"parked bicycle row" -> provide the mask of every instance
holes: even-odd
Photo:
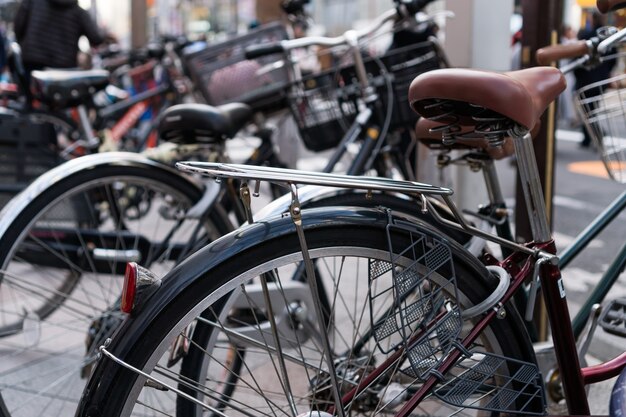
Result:
[[[77,157],[42,175],[6,205],[0,217],[0,336],[0,345],[12,362],[2,366],[0,415],[254,415],[415,414],[545,413],[563,403],[571,414],[590,414],[584,385],[616,376],[626,366],[626,353],[603,365],[581,366],[594,330],[582,332],[588,319],[624,337],[624,301],[617,300],[596,314],[584,308],[571,327],[560,269],[624,209],[624,193],[558,259],[550,232],[531,140],[543,112],[565,87],[562,72],[549,66],[505,73],[450,68],[435,38],[389,51],[379,57],[364,54],[364,44],[392,24],[396,34],[416,26],[418,13],[429,1],[397,1],[369,27],[334,38],[314,37],[287,39],[276,26],[189,53],[184,84],[198,90],[206,101],[242,99],[247,103],[165,105],[156,127],[161,144],[148,153],[106,152]],[[464,164],[483,171],[489,202],[477,210],[456,207],[449,188],[415,182],[416,144],[421,143],[439,151],[438,166]],[[35,82],[51,95],[44,113],[76,105],[85,141],[72,148],[102,141],[95,137],[86,102],[109,82],[109,74],[90,72],[60,76],[32,74]],[[322,174],[286,169],[272,140],[276,132],[264,122],[271,116],[289,110],[304,145],[312,151],[334,150]],[[494,162],[515,153],[534,240],[525,244],[515,243]],[[586,115],[614,179],[623,182],[623,148],[609,141],[600,120],[623,118],[609,93],[594,97]],[[531,339],[535,299],[541,293],[546,301],[554,342],[552,367],[538,367]],[[582,57],[574,65],[593,65],[626,35],[624,29],[571,48],[543,49],[545,58]],[[310,75],[302,73],[295,60],[298,50],[320,45],[347,57],[340,66]],[[230,163],[226,144],[249,124],[259,144],[244,165]],[[623,246],[590,304],[600,303],[625,267],[626,253]],[[274,202],[254,213],[251,201],[262,194]],[[129,105],[123,101],[108,105],[121,111],[149,99],[139,94]],[[249,85],[232,75],[248,74]]]

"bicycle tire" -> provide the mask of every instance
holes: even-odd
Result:
[[[420,213],[421,202],[407,197],[384,193],[372,193],[368,195],[360,192],[348,191],[340,193],[325,194],[309,201],[303,202],[303,207],[308,208],[341,206],[354,207],[384,207],[397,214],[410,218],[418,218],[431,224],[436,224],[434,217],[428,213]],[[231,368],[223,370],[224,380],[220,382],[224,388],[219,395],[224,398],[233,392],[236,382],[236,375],[241,371],[245,349],[231,345],[229,355]],[[191,350],[182,362],[181,375],[184,380],[197,381],[203,368],[197,365],[196,360],[191,356],[203,353],[197,349]],[[449,228],[448,234],[461,244],[467,244],[472,236]],[[196,412],[193,408],[189,409],[189,402],[183,402],[177,413],[181,415],[191,415]],[[439,210],[441,215],[447,219],[452,216],[433,200],[435,209]],[[194,330],[194,341],[197,336],[202,341],[201,332],[209,330],[205,327],[197,326]],[[328,305],[326,296],[323,302],[324,306]]]
[[[84,383],[78,374],[87,373],[94,354],[93,345],[85,349],[83,340],[88,339],[92,343],[114,330],[120,318],[113,312],[121,292],[121,282],[125,261],[119,259],[125,249],[135,250],[146,264],[161,268],[161,274],[169,270],[180,258],[204,245],[206,240],[212,240],[233,229],[226,215],[216,206],[203,220],[189,222],[178,216],[202,197],[202,189],[194,182],[172,170],[127,162],[123,158],[117,162],[101,164],[77,171],[50,185],[20,209],[0,238],[0,291],[3,301],[0,313],[0,344],[5,353],[0,358],[3,368],[1,387],[4,401],[11,416],[39,414],[43,411],[69,415],[74,412]],[[199,230],[195,246],[185,246],[196,225]],[[97,249],[102,249],[104,255],[96,255]],[[62,172],[63,165],[56,172]]]
[[[237,236],[248,236],[253,240],[265,235],[265,241],[248,244],[238,241],[239,249],[234,249],[227,241],[236,239],[232,234],[200,251],[176,268],[150,301],[135,317],[128,321],[107,347],[115,356],[127,364],[147,372],[156,371],[158,378],[177,371],[156,366],[174,337],[194,320],[196,326],[204,321],[195,321],[200,312],[204,318],[215,317],[207,307],[211,304],[217,312],[227,301],[224,296],[229,290],[249,281],[264,271],[277,271],[279,264],[270,264],[276,261],[290,264],[301,259],[297,234],[293,231],[270,238],[272,227],[280,223],[285,227],[285,219],[250,226],[237,232]],[[306,223],[306,239],[312,256],[346,256],[366,252],[388,262],[389,256],[384,223],[387,212],[352,222],[347,220],[349,210],[326,210],[332,220],[325,223]],[[139,391],[144,387],[145,379],[105,357],[98,365],[85,392],[78,415],[101,416],[130,415]],[[513,307],[507,307],[507,317],[502,320],[494,320],[483,338],[507,356],[534,363],[534,354],[522,323]],[[480,302],[493,284],[488,273],[480,263],[455,243],[450,243],[462,299],[464,303]],[[191,350],[201,351],[210,346],[210,352],[219,352],[217,344],[207,343],[215,332],[196,332],[197,326],[189,343]],[[440,236],[432,229],[424,224],[416,228],[430,238]],[[195,386],[196,381],[175,377],[180,388]],[[194,415],[194,405],[191,409],[179,408],[178,415]],[[214,255],[217,248],[230,256],[220,259]],[[404,244],[406,239],[398,235],[393,235],[394,243]],[[264,381],[271,373],[266,367],[260,372]],[[154,389],[148,395],[165,393]],[[150,405],[138,411],[149,413]],[[269,405],[278,400],[272,399],[262,403]],[[274,390],[279,391],[281,386],[273,383]],[[189,401],[169,399],[180,404]],[[207,388],[200,396],[211,394]],[[255,405],[245,397],[246,404]],[[249,413],[262,412],[254,408]],[[251,373],[251,365],[244,367]],[[283,401],[278,407],[286,406]],[[163,411],[172,412],[174,408]]]

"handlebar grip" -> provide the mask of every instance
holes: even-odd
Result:
[[[579,57],[589,53],[589,49],[586,40],[580,40],[569,44],[563,44],[544,47],[536,51],[536,60],[539,65],[548,65],[552,62],[562,59]]]
[[[614,11],[626,7],[626,0],[597,0],[596,4],[599,11],[603,13],[606,13],[610,11]]]
[[[253,59],[267,55],[284,52],[284,46],[279,42],[270,43],[257,45],[252,45],[246,48],[244,53],[246,59]]]

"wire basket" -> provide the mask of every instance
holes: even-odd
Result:
[[[337,146],[353,121],[357,113],[356,97],[343,87],[343,83],[339,74],[336,70],[329,70],[317,75],[304,77],[288,94],[288,102],[302,140],[307,149],[317,152],[332,148]]]
[[[626,183],[626,73],[615,77],[585,86],[576,92],[576,106],[588,132],[600,153],[610,178],[621,183]]]
[[[470,357],[462,358],[442,383],[434,390],[434,395],[447,403],[457,407],[477,409],[497,413],[532,415],[542,414],[545,409],[545,405],[541,375],[536,364],[529,363],[487,352],[473,352]]]
[[[390,97],[392,102],[390,126],[391,129],[407,126],[412,129],[417,121],[419,116],[409,107],[408,94],[409,86],[414,79],[422,73],[443,67],[443,61],[434,42],[427,41],[392,50],[381,57],[375,58],[371,57],[364,60],[367,73],[372,85],[376,86],[377,91],[383,110],[388,108]],[[341,70],[345,82],[356,82],[356,72],[353,66]]]
[[[43,122],[36,122],[26,117],[3,111],[0,115],[0,205],[4,205],[12,196],[16,194],[37,177],[62,162],[59,154],[55,129],[52,124]]]
[[[462,329],[461,309],[457,303],[458,295],[454,265],[451,251],[446,241],[426,235],[411,225],[398,222],[387,226],[391,261],[370,261],[368,274],[369,284],[370,321],[372,325],[374,338],[380,351],[384,353],[390,353],[400,348],[404,348],[407,360],[401,371],[412,378],[424,380],[443,362],[452,349]],[[392,233],[403,235],[408,243],[398,247],[391,238]]]
[[[338,145],[357,115],[357,102],[360,92],[358,79],[354,65],[350,65],[328,70],[320,74],[305,77],[294,86],[288,94],[290,107],[305,146],[311,151],[320,151],[332,148]],[[441,59],[433,42],[423,42],[411,46],[397,49],[377,58],[366,58],[364,62],[370,84],[376,88],[383,111],[387,110],[391,99],[391,110],[390,128],[407,127],[412,129],[419,117],[410,108],[408,102],[408,88],[413,79],[421,73],[441,67]]]
[[[283,25],[279,21],[271,24],[265,25],[243,35],[218,43],[213,43],[199,50],[194,50],[184,55],[184,59],[190,76],[207,103],[211,105],[219,105],[234,102],[242,102],[248,104],[257,110],[267,110],[279,106],[284,107],[284,90],[288,82],[288,70],[284,65],[267,71],[262,71],[272,64],[285,59],[282,53],[268,55],[251,60],[245,59],[245,49],[252,45],[274,42],[287,39],[288,35]]]

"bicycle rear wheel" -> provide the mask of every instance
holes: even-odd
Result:
[[[295,232],[251,246],[203,272],[191,271],[201,256],[208,259],[212,246],[195,255],[187,273],[182,265],[173,272],[179,284],[173,293],[172,279],[166,279],[148,308],[127,324],[109,347],[117,359],[155,378],[151,381],[107,358],[99,364],[82,404],[81,415],[99,416],[136,415],[309,415],[313,412],[333,413],[332,409],[339,401],[347,414],[395,413],[421,386],[430,368],[441,361],[449,344],[445,339],[457,325],[454,339],[469,332],[472,322],[438,320],[445,325],[424,339],[407,343],[420,331],[416,321],[385,334],[397,321],[399,309],[422,317],[443,314],[442,306],[452,302],[466,307],[482,301],[493,284],[487,271],[454,244],[444,262],[433,270],[429,255],[422,257],[437,237],[418,227],[419,244],[414,233],[387,229],[379,224],[342,224],[311,227],[305,235],[316,266],[318,290],[311,292],[299,273],[302,258]],[[435,394],[430,394],[414,413],[432,415],[473,414],[491,410],[487,404],[507,384],[521,393],[510,400],[509,407],[520,407],[525,413],[542,412],[540,379],[533,373],[532,396],[513,377],[520,362],[534,369],[532,348],[514,309],[509,309],[507,319],[493,321],[470,348],[477,354],[457,364],[455,379],[448,375]],[[473,371],[471,361],[486,365],[478,358],[503,358],[505,366],[485,377],[464,405],[445,401],[460,373]],[[417,279],[400,300],[393,296],[395,273]],[[383,372],[358,394],[346,400],[350,390],[385,365]],[[322,307],[323,325],[316,319],[314,294],[327,298]],[[414,347],[430,345],[433,353],[420,358]],[[331,375],[337,375],[339,397],[331,389]],[[402,348],[409,354],[383,365]],[[406,306],[406,302],[425,301],[422,309]],[[197,275],[188,285],[181,285],[186,273]],[[323,335],[328,334],[331,352],[324,350]],[[232,391],[225,398],[223,384],[233,384]],[[171,346],[187,345],[185,352],[170,350]],[[329,356],[336,372],[329,372]],[[171,359],[182,355],[182,365]],[[172,388],[178,388],[185,395],[177,395]],[[263,224],[263,230],[271,230],[271,225]],[[265,276],[268,288],[260,284]],[[235,358],[243,364],[233,367]],[[458,286],[450,284],[453,275]]]
[[[17,214],[0,239],[0,368],[2,397],[11,416],[54,415],[73,415],[85,381],[96,354],[95,349],[121,322],[118,305],[125,263],[132,259],[151,267],[159,274],[164,274],[187,255],[230,230],[228,220],[217,208],[203,219],[189,220],[184,217],[185,212],[202,197],[202,188],[175,172],[150,166],[123,162],[99,165],[78,171],[49,186]]]

